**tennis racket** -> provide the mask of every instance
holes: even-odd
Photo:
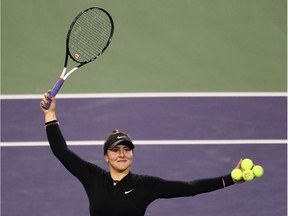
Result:
[[[80,12],[76,17],[71,24],[67,34],[66,41],[66,55],[63,70],[60,77],[56,83],[51,91],[50,96],[55,97],[59,91],[62,86],[64,82],[71,74],[84,65],[93,61],[97,59],[106,49],[111,42],[114,30],[114,25],[113,20],[109,13],[105,10],[101,8],[97,7],[91,7]],[[67,66],[69,57],[78,65],[66,73]],[[50,107],[51,101],[49,98],[47,103],[43,108],[47,109]]]

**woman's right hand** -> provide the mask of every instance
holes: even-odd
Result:
[[[56,117],[56,100],[55,98],[50,96],[51,90],[48,90],[45,94],[44,92],[44,96],[40,103],[40,107],[43,112],[44,112],[45,116],[45,122],[54,121],[52,120],[57,120]],[[49,102],[47,101],[51,100],[51,103],[48,109],[42,108]]]

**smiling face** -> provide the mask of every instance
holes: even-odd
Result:
[[[120,143],[120,144],[111,149],[110,148],[104,156],[105,160],[108,162],[111,174],[123,174],[125,175],[129,173],[131,164],[132,164],[133,158],[133,150],[129,147]]]

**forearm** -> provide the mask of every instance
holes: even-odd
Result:
[[[50,121],[45,122],[46,128],[47,137],[52,151],[56,157],[60,160],[62,160],[63,156],[65,158],[66,153],[67,155],[68,148],[65,140],[59,127],[57,119],[52,118],[50,119],[55,119]]]
[[[227,187],[234,184],[232,179],[230,175],[226,175],[222,177],[220,177],[207,179],[203,179],[190,182],[190,191],[192,195],[193,195],[210,192]]]

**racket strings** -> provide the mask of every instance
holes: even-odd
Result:
[[[109,17],[106,13],[101,10],[97,9],[92,9],[85,12],[80,16],[78,18],[74,24],[71,30],[69,38],[69,42],[68,46],[71,57],[73,57],[75,61],[80,62],[87,62],[91,61],[99,56],[108,45],[108,43],[111,37],[112,29],[112,23]]]

